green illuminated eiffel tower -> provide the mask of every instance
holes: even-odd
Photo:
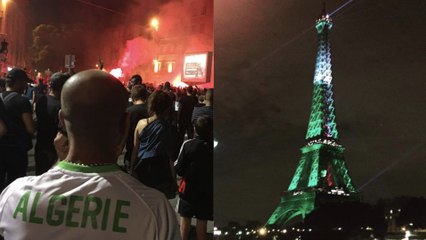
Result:
[[[318,48],[313,85],[313,96],[311,112],[306,137],[307,144],[301,148],[302,155],[294,176],[287,191],[282,194],[281,201],[279,205],[265,225],[272,225],[283,226],[294,218],[300,216],[303,218],[321,204],[333,202],[355,201],[359,201],[359,197],[353,184],[344,160],[344,149],[338,140],[338,133],[335,118],[333,102],[331,60],[329,35],[332,27],[332,21],[324,10],[323,14],[316,22],[316,28],[318,35]]]

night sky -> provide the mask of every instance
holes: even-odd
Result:
[[[32,24],[48,23],[68,26],[81,23],[85,24],[88,33],[93,32],[99,33],[112,26],[127,23],[147,23],[150,17],[157,12],[159,7],[164,4],[172,0],[127,0],[123,1],[109,0],[63,0],[59,1],[51,0],[29,0],[30,4],[30,19]]]
[[[278,205],[282,191],[287,190],[301,156],[299,149],[306,144],[305,138],[311,106],[312,88],[317,42],[314,24],[322,9],[322,1],[318,0],[215,0],[215,138],[220,142],[215,151],[215,223],[220,227],[231,221],[237,221],[243,224],[248,220],[266,221]],[[341,144],[345,147],[345,159],[354,183],[366,202],[374,203],[380,198],[389,198],[402,195],[413,196],[426,196],[426,53],[426,0],[355,0],[332,16],[334,24],[331,34],[331,46],[334,95],[337,127]],[[346,0],[329,0],[326,5],[329,13],[346,3]]]

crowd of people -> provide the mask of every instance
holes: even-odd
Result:
[[[0,234],[6,239],[64,238],[68,239],[104,236],[108,239],[189,239],[191,218],[196,217],[196,239],[207,239],[207,220],[213,220],[213,89],[185,88],[173,88],[168,81],[156,88],[145,85],[141,76],[136,74],[130,78],[126,87],[110,74],[97,70],[87,70],[72,75],[60,72],[53,74],[48,80],[46,86],[42,83],[34,87],[30,85],[32,81],[23,69],[13,68],[0,83],[0,174]],[[28,166],[28,151],[33,148],[32,139],[36,138],[34,150],[36,176],[25,177]],[[175,214],[167,199],[172,199],[179,195],[177,210],[181,217],[179,229]],[[124,166],[117,166],[117,159],[124,150]]]

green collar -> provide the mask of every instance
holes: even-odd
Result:
[[[118,171],[121,169],[115,164],[111,164],[95,166],[84,165],[82,164],[73,163],[66,161],[61,161],[56,165],[60,168],[66,170],[78,172],[87,173],[102,173],[107,172]]]

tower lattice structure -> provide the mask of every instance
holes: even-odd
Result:
[[[325,11],[316,22],[316,28],[318,36],[318,47],[313,84],[313,95],[311,112],[306,137],[307,144],[301,148],[301,157],[293,178],[287,190],[282,194],[280,203],[265,225],[273,225],[284,226],[292,219],[299,216],[303,218],[319,206],[323,204],[332,202],[359,201],[359,197],[350,176],[344,160],[344,148],[339,142],[335,114],[332,86],[332,76],[330,46],[330,40],[329,36],[332,28],[332,21]]]

